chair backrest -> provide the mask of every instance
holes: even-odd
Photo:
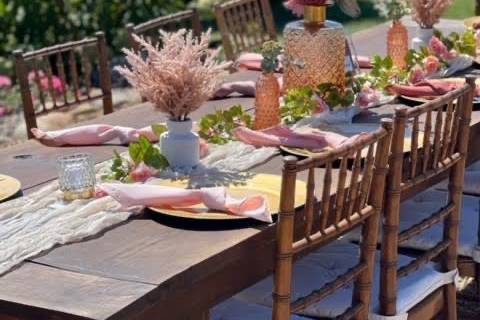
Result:
[[[240,53],[253,50],[259,48],[265,41],[277,39],[275,25],[270,4],[268,0],[232,0],[224,3],[220,3],[215,6],[215,12],[218,26],[222,36],[222,42],[227,60],[235,60]]]
[[[295,158],[290,157],[285,159],[283,174],[279,221],[277,225],[277,259],[275,271],[275,281],[273,319],[278,320],[289,319],[291,312],[298,312],[328,296],[346,284],[355,281],[353,306],[342,315],[346,318],[367,319],[370,299],[375,250],[378,233],[379,218],[382,207],[385,179],[387,173],[388,153],[392,129],[392,120],[382,120],[382,127],[372,134],[362,136],[356,141],[317,157],[297,162]],[[291,302],[292,268],[293,259],[326,245],[357,226],[362,226],[363,237],[359,264],[330,283],[308,295]],[[297,174],[308,171],[307,195],[305,206],[296,210],[294,206]],[[315,182],[318,171],[324,172],[323,181],[317,184]],[[334,172],[333,166],[340,161],[340,169]],[[353,163],[352,172],[348,170],[349,163]],[[315,197],[318,193],[320,200]]]
[[[436,258],[442,258],[444,271],[456,270],[457,252],[458,223],[469,134],[469,128],[475,84],[475,79],[467,76],[467,84],[435,100],[413,108],[397,108],[395,114],[387,188],[384,220],[383,224],[381,286],[380,295],[381,315],[392,316],[396,314],[397,279],[411,273]],[[399,233],[400,213],[400,202],[409,198],[449,176],[449,191],[445,206],[439,211],[432,213],[431,217]],[[433,248],[427,251],[407,266],[400,268],[397,265],[399,245],[435,225],[444,222],[444,239]],[[411,139],[411,150],[404,150],[406,130],[411,125],[411,133],[406,136]]]
[[[110,71],[108,64],[108,50],[103,32],[97,32],[95,38],[87,38],[83,40],[61,44],[26,53],[21,50],[14,51],[17,78],[20,86],[28,137],[33,138],[30,129],[37,127],[36,117],[54,111],[60,110],[64,108],[99,99],[103,99],[104,115],[113,112]],[[99,77],[100,92],[93,91],[92,78],[95,71]]]
[[[170,32],[176,31],[183,28],[186,29],[191,30],[196,37],[200,37],[202,32],[202,28],[198,12],[194,9],[192,9],[165,16],[162,16],[137,25],[131,23],[126,26],[128,37],[129,46],[136,51],[140,50],[139,44],[133,37],[134,34],[149,39],[152,43],[156,43],[159,38],[159,29]]]

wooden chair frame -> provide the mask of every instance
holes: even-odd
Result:
[[[388,153],[392,130],[392,120],[384,120],[381,127],[375,133],[362,137],[359,141],[328,152],[321,156],[297,162],[296,158],[292,157],[285,158],[282,183],[279,220],[277,224],[277,258],[274,278],[275,286],[273,295],[274,299],[272,320],[289,320],[291,312],[298,312],[332,294],[349,283],[355,282],[353,302],[354,306],[348,309],[341,318],[367,319],[371,294],[371,288],[380,215],[382,206],[387,171]],[[306,296],[291,302],[292,267],[294,257],[297,258],[336,240],[340,236],[362,224],[363,239],[361,247],[360,263],[330,283]],[[308,171],[307,197],[305,205],[298,213],[295,209],[295,193],[297,174],[303,171]],[[323,183],[322,198],[320,202],[315,198],[315,168],[327,167]],[[341,159],[336,195],[331,196],[332,172],[332,163]],[[347,162],[353,160],[353,170],[349,185],[347,185]],[[361,173],[362,150],[368,149],[368,153]],[[314,214],[317,210],[322,214]]]
[[[27,134],[29,139],[34,137],[30,129],[37,127],[36,116],[59,110],[72,106],[91,101],[102,99],[103,103],[104,115],[113,112],[113,107],[111,87],[111,81],[108,60],[108,49],[106,43],[104,32],[96,32],[96,38],[88,38],[78,41],[61,44],[26,53],[21,50],[14,51],[17,78],[20,86],[24,113],[27,130]],[[91,95],[91,65],[88,57],[82,54],[82,62],[85,69],[84,79],[87,89],[87,95],[84,99],[78,94],[80,84],[75,54],[75,50],[80,50],[91,47],[95,47],[98,58],[99,72],[100,78],[101,94],[95,95]],[[52,65],[50,58],[54,57],[56,62],[56,68],[63,84],[67,83],[66,76],[66,70],[63,59],[62,54],[69,56],[68,69],[72,82],[74,93],[74,101],[70,101],[64,89],[63,99],[57,96],[53,89],[53,78]],[[39,97],[42,107],[40,111],[36,112],[34,105],[28,77],[28,62],[33,63],[33,71],[35,75],[35,84],[39,92]],[[49,89],[47,95],[51,99],[53,106],[47,110],[44,93],[41,88],[39,73],[41,71],[39,64],[46,66],[46,75],[49,85]]]
[[[182,23],[187,21],[191,22],[193,34],[197,37],[200,37],[202,32],[202,27],[199,15],[196,9],[193,9],[180,12],[165,16],[162,16],[137,25],[130,23],[126,26],[128,37],[128,42],[130,47],[139,52],[140,48],[138,42],[134,40],[133,34],[140,36],[155,29],[158,30],[173,23]]]
[[[251,51],[260,47],[265,41],[277,39],[276,29],[271,7],[268,0],[232,0],[225,3],[220,3],[215,6],[215,13],[218,27],[222,36],[222,42],[227,60],[235,61],[240,52]],[[248,24],[254,22],[263,30],[250,32],[249,33]]]
[[[403,107],[396,109],[395,114],[387,187],[382,245],[380,297],[381,315],[388,316],[396,316],[398,278],[412,273],[434,259],[438,257],[445,272],[455,270],[457,266],[457,250],[463,183],[473,96],[475,85],[475,78],[468,76],[466,85],[438,99],[410,109]],[[448,204],[421,222],[402,232],[399,232],[400,214],[400,202],[444,179],[449,174]],[[421,255],[410,264],[399,269],[397,264],[399,244],[421,233],[436,224],[444,222],[444,239],[434,247]],[[415,307],[408,319],[431,319],[441,310],[437,300],[431,297],[444,297],[446,301],[444,309],[447,319],[456,319],[456,290],[454,284],[449,284],[435,293]],[[412,145],[410,153],[404,153],[404,139],[407,122],[412,122]],[[423,144],[419,147],[420,117],[425,118]]]

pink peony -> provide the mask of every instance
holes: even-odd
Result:
[[[440,61],[437,57],[433,56],[428,56],[424,61],[424,69],[425,71],[427,76],[431,75],[435,73],[439,70],[441,66]]]
[[[142,162],[130,173],[130,177],[133,181],[138,182],[144,182],[146,181],[157,173],[158,172],[154,169],[148,166],[143,162]]]
[[[8,76],[0,75],[0,89],[7,88],[11,87],[12,83],[11,79]]]
[[[59,95],[63,93],[65,88],[60,78],[56,77],[57,76],[52,76],[52,79],[51,79],[53,87],[54,92],[58,95]],[[48,78],[49,77],[44,77],[40,79],[40,85],[42,90],[47,92],[50,88],[50,82]]]
[[[409,82],[413,84],[423,81],[425,79],[426,75],[424,71],[420,66],[417,65],[413,67],[410,74]]]

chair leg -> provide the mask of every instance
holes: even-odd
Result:
[[[475,271],[476,269],[475,279],[476,287],[477,299],[480,300],[480,264],[476,263],[475,264]]]
[[[207,311],[203,312],[200,317],[199,320],[210,320],[210,313],[208,309]]]
[[[446,301],[445,308],[445,319],[448,320],[457,320],[457,298],[456,293],[457,295],[455,284],[451,283],[451,284],[446,285],[444,291]]]

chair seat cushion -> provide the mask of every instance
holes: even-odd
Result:
[[[358,246],[347,241],[339,240],[298,260],[294,265],[293,278],[292,299],[295,300],[320,288],[357,264],[360,251]],[[399,314],[405,313],[437,289],[447,283],[453,282],[454,273],[447,274],[436,271],[433,264],[429,264],[416,272],[399,280],[399,288],[397,309]],[[319,303],[309,307],[301,314],[307,316],[332,318],[340,315],[349,307],[351,302],[353,285],[350,285],[336,292]],[[236,295],[235,299],[248,303],[271,307],[272,299],[273,277],[271,276]],[[379,288],[379,252],[377,252],[373,292],[372,311],[377,314],[379,304],[378,300]],[[399,256],[400,265],[407,265],[412,259],[406,256]]]
[[[271,319],[272,315],[272,309],[268,307],[264,306],[247,303],[238,299],[234,297],[218,305],[211,309],[210,318],[212,320],[266,320]],[[306,320],[311,318],[301,316],[297,315],[292,315],[290,319],[293,320]]]
[[[447,193],[443,191],[439,191],[430,189],[407,201],[401,205],[400,226],[400,230],[405,230],[418,223],[446,204],[444,203],[447,198]],[[458,251],[460,255],[471,257],[477,257],[478,228],[479,222],[480,197],[463,195],[462,213],[460,227],[459,246]],[[443,224],[436,224],[429,229],[403,243],[400,247],[407,248],[425,250],[433,248],[438,242],[442,240],[443,228]]]

